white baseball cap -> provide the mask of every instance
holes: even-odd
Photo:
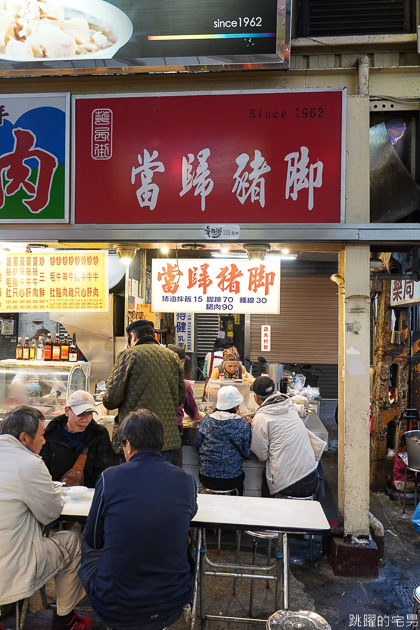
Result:
[[[80,415],[84,413],[91,412],[97,413],[95,406],[95,402],[93,396],[89,393],[83,390],[77,390],[69,396],[66,402],[66,406],[71,408],[71,409],[76,415]]]
[[[239,391],[235,386],[227,385],[220,388],[218,392],[217,399],[217,409],[222,410],[228,410],[233,408],[239,405],[243,402],[243,397]]]

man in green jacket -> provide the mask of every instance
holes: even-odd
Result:
[[[107,409],[118,409],[118,419],[120,423],[131,411],[136,411],[140,409],[147,409],[153,412],[161,419],[164,429],[164,443],[162,453],[167,460],[172,461],[173,450],[181,448],[181,441],[177,423],[177,409],[184,402],[186,391],[183,370],[178,356],[173,352],[156,341],[152,322],[147,320],[135,320],[126,329],[128,336],[128,348],[119,354],[111,374],[106,383],[107,388],[103,399],[103,403]]]

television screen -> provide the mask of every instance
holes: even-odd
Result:
[[[0,76],[21,75],[70,74],[169,71],[204,71],[226,69],[287,68],[289,63],[290,0],[180,0],[170,3],[165,0],[18,0],[7,3],[0,13]]]

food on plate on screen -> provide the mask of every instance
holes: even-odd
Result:
[[[111,31],[90,22],[88,16],[79,13],[72,17],[65,17],[65,11],[53,1],[41,0],[0,0],[0,54],[13,59],[30,59],[61,58],[72,57],[105,49],[114,44],[116,39]]]

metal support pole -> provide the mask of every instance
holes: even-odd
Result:
[[[253,578],[251,578],[250,589],[249,609],[248,614],[251,618],[253,615],[253,609],[254,587],[254,583]],[[255,565],[256,559],[256,555],[257,545],[258,539],[254,536],[253,543],[252,565]]]
[[[275,552],[276,579],[275,590],[275,609],[276,611],[280,609],[282,605],[281,599],[283,599],[281,596],[283,592],[283,577],[282,573],[283,563],[283,555],[282,550],[283,536],[279,533],[277,540]]]
[[[284,533],[283,536],[283,609],[289,609],[289,551],[287,533]]]
[[[193,597],[191,615],[191,630],[194,630],[197,614],[198,587],[198,578],[201,564],[200,563],[201,558],[200,554],[201,544],[201,529],[198,528],[196,538],[196,559],[194,571],[193,592]]]
[[[202,541],[199,552],[200,558],[200,616],[203,622],[206,618],[205,609],[206,605],[205,598],[205,566],[206,544],[206,532],[203,527],[202,534]]]

